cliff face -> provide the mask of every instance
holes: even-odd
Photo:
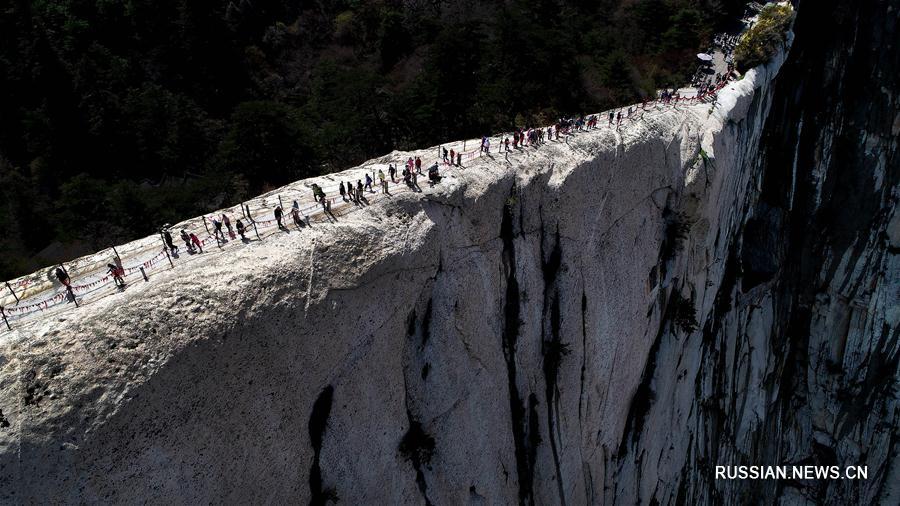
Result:
[[[891,500],[896,482],[897,270],[900,218],[896,218],[896,75],[869,76],[870,58],[896,58],[889,2],[871,6],[844,5],[843,17],[801,11],[792,61],[776,81],[783,55],[722,91],[718,103],[650,113],[619,131],[605,127],[509,156],[479,159],[421,194],[402,194],[338,220],[199,259],[145,283],[3,341],[0,368],[0,490],[6,502],[261,502],[432,503],[708,503],[808,498],[824,502]],[[715,481],[712,465],[812,463],[869,464],[869,481],[797,483]],[[857,27],[880,7],[884,28],[852,34],[841,26]],[[838,23],[843,38],[824,41],[814,23]],[[866,92],[879,82],[888,90],[870,104]],[[863,53],[879,39],[888,49]]]
[[[897,29],[900,1],[853,2],[833,0],[801,4],[795,27],[796,41],[779,77],[758,158],[757,191],[728,259],[735,275],[716,296],[724,303],[703,325],[704,342],[696,401],[705,409],[691,432],[695,435],[694,451],[712,464],[732,461],[868,466],[869,480],[826,480],[803,482],[728,482],[715,488],[701,481],[688,487],[692,497],[717,497],[839,504],[896,504],[900,499],[900,463],[897,444],[900,415],[897,399],[900,304],[898,258],[900,219],[896,210],[900,164],[896,151],[900,122]]]

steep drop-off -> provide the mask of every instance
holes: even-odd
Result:
[[[860,89],[830,90],[849,79],[815,66],[862,44],[852,36],[823,50],[801,9],[795,62],[786,66],[802,87],[776,79],[784,54],[724,89],[717,103],[654,112],[618,131],[605,127],[508,156],[479,159],[421,194],[404,194],[330,224],[285,234],[199,261],[189,272],[176,270],[0,343],[0,493],[6,503],[140,502],[193,504],[201,502],[397,504],[593,504],[706,503],[808,498],[825,502],[889,499],[896,479],[897,272],[898,220],[895,216],[897,116],[842,109],[843,94],[862,93],[870,83],[859,78]],[[802,484],[714,481],[715,464],[790,464],[822,461],[870,465],[869,481]],[[828,118],[809,118],[815,98],[833,101]],[[854,141],[871,150],[871,158],[846,165]],[[861,8],[848,8],[846,23],[858,23]],[[818,89],[810,68],[825,73]],[[898,110],[892,94],[881,110]],[[857,37],[878,38],[877,29]]]

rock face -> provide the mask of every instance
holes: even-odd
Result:
[[[726,88],[716,103],[650,113],[619,131],[603,128],[508,157],[481,158],[422,194],[400,195],[340,220],[208,257],[142,285],[0,342],[0,492],[4,503],[324,503],[334,499],[350,504],[581,504],[896,501],[900,471],[897,461],[898,293],[897,140],[896,2],[846,3],[800,12],[791,59],[776,80],[784,55]],[[715,481],[715,464],[868,464],[868,481]],[[883,25],[857,32],[871,18]]]

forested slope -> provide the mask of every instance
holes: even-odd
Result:
[[[393,149],[404,149],[551,120],[560,114],[599,110],[639,100],[659,87],[682,83],[693,62],[693,53],[707,41],[714,28],[742,8],[738,0],[466,1],[205,1],[13,0],[0,15],[0,157],[0,225],[7,239],[0,248],[0,277],[9,278],[45,264],[147,234],[160,224],[240,200],[272,186],[358,162]]]

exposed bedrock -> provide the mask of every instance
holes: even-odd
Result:
[[[798,18],[790,84],[785,82],[782,54],[724,90],[717,103],[652,113],[619,131],[603,128],[508,157],[481,158],[424,194],[401,194],[339,220],[216,254],[99,302],[0,342],[0,492],[4,503],[172,503],[527,504],[741,503],[746,501],[893,502],[897,480],[897,291],[900,218],[895,217],[897,100],[890,92],[868,111],[840,107],[845,95],[865,95],[874,84],[815,66],[834,54],[872,45],[880,31],[872,30],[824,49],[811,23],[855,23],[892,1],[847,8],[846,19]],[[833,463],[869,465],[869,480],[804,483],[714,481],[715,464]],[[813,118],[808,100],[830,100],[831,116]],[[857,89],[831,90],[843,82],[856,83]],[[880,54],[897,64],[895,47]]]

